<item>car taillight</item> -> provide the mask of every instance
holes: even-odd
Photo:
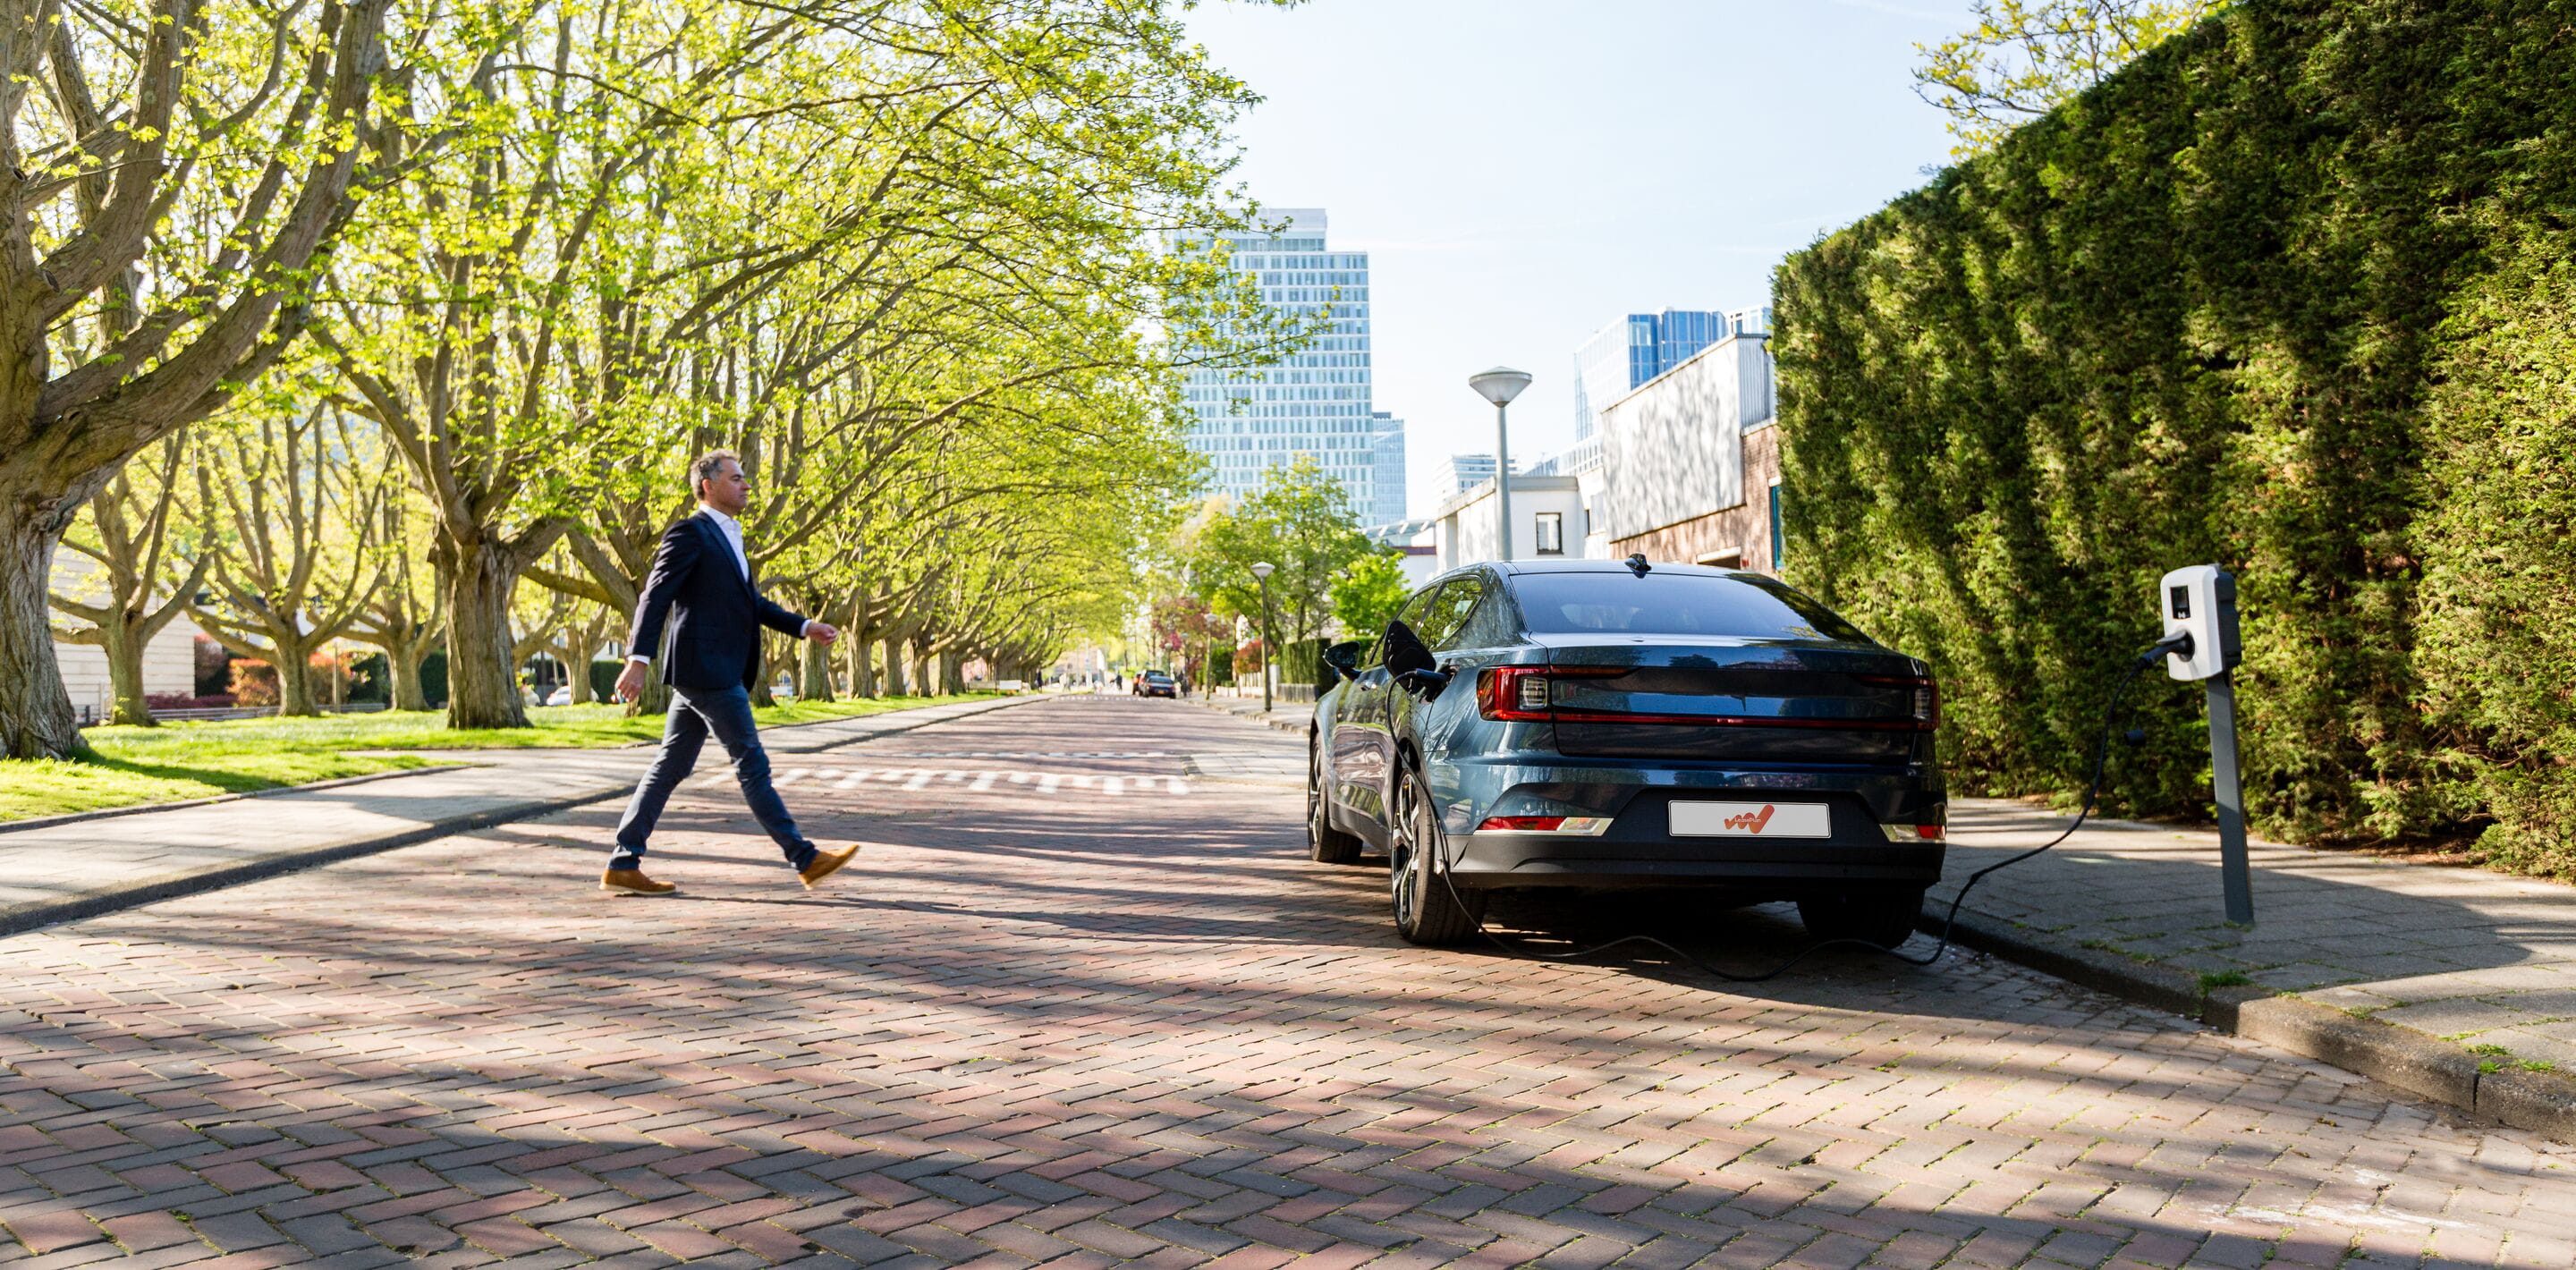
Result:
[[[1596,835],[1605,831],[1611,823],[1611,817],[1526,816],[1493,816],[1485,819],[1478,827],[1478,832],[1521,832]]]
[[[1614,677],[1627,673],[1626,667],[1499,666],[1480,672],[1477,691],[1478,713],[1484,719],[1499,721],[1544,721],[1550,719],[1553,700],[1551,677]]]
[[[1939,842],[1945,839],[1945,826],[1940,823],[1912,825],[1881,825],[1882,830],[1890,842]]]
[[[1548,718],[1549,693],[1546,667],[1504,666],[1488,668],[1479,677],[1477,693],[1478,712],[1483,719],[1499,721],[1538,721]]]
[[[1908,714],[1915,727],[1924,731],[1936,731],[1939,720],[1939,696],[1936,682],[1930,678],[1915,676],[1884,676],[1865,675],[1854,677],[1862,682],[1897,687],[1908,690]]]

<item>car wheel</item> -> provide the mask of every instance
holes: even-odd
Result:
[[[1357,836],[1333,827],[1330,822],[1326,800],[1321,748],[1316,738],[1310,737],[1310,768],[1307,789],[1307,826],[1309,834],[1310,857],[1314,862],[1328,864],[1349,864],[1359,860],[1364,843]]]
[[[1416,945],[1452,944],[1476,930],[1483,914],[1485,896],[1479,891],[1459,891],[1437,872],[1442,840],[1438,818],[1417,773],[1407,768],[1399,784],[1390,863],[1390,898],[1399,936]]]
[[[1882,887],[1799,899],[1798,906],[1803,925],[1817,939],[1852,939],[1892,950],[1912,934],[1921,908],[1924,887]]]

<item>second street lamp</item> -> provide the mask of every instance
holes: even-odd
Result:
[[[1513,559],[1513,532],[1508,485],[1509,465],[1507,434],[1507,406],[1533,379],[1528,373],[1505,367],[1498,366],[1471,376],[1469,386],[1495,406],[1497,413],[1496,483],[1499,536],[1498,559],[1507,562]]]
[[[1259,584],[1263,609],[1261,673],[1264,693],[1263,698],[1265,716],[1272,708],[1271,662],[1272,658],[1271,639],[1272,609],[1267,587],[1267,579],[1276,567],[1264,561],[1252,565],[1251,570]]]

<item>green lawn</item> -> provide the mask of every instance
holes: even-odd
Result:
[[[659,737],[661,717],[628,718],[617,705],[530,708],[530,729],[449,731],[438,712],[384,712],[303,719],[266,718],[215,722],[179,722],[152,728],[101,726],[83,732],[98,757],[92,761],[0,761],[0,822],[127,805],[178,801],[436,764],[435,755],[374,753],[365,751],[500,748],[600,748]],[[811,722],[973,699],[965,695],[814,703],[793,702],[755,712],[763,726]]]

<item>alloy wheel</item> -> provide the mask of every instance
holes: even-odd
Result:
[[[1422,899],[1419,862],[1426,838],[1424,820],[1425,806],[1413,777],[1408,773],[1399,782],[1398,797],[1399,801],[1390,854],[1390,889],[1395,918],[1401,928],[1410,929],[1418,924]]]

